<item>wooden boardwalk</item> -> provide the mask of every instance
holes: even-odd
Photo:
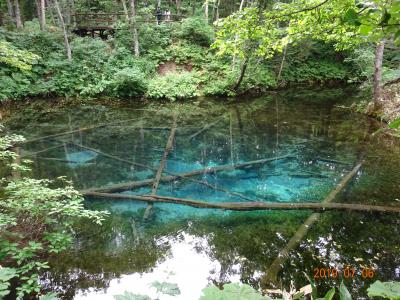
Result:
[[[90,13],[80,14],[76,13],[71,15],[72,19],[72,32],[78,35],[83,36],[90,36],[94,37],[98,36],[102,38],[107,38],[108,35],[112,35],[118,28],[115,26],[118,22],[127,21],[128,17],[123,13]],[[151,23],[158,24],[163,23],[178,22],[182,20],[185,16],[184,15],[170,14],[169,15],[163,14],[155,15],[157,14],[149,15],[137,15],[136,20],[137,23]]]

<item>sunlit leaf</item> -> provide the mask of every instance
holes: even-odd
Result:
[[[367,290],[369,298],[370,297],[380,297],[387,298],[391,300],[400,300],[400,282],[382,282],[378,280],[378,281],[374,282]]]

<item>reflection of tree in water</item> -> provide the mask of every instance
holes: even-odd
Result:
[[[315,163],[316,155],[354,163],[359,144],[364,148],[363,140],[368,124],[364,118],[357,118],[334,107],[336,96],[320,92],[299,96],[293,95],[254,99],[245,103],[230,104],[230,111],[226,114],[226,104],[208,101],[199,105],[179,104],[180,119],[174,151],[170,158],[189,165],[199,161],[204,167],[209,163],[227,164],[237,161],[247,161],[273,156],[276,151],[291,152],[297,156],[296,161],[280,162],[250,169],[243,173],[243,180],[251,175],[266,181],[276,168],[280,172],[309,171],[309,175],[325,174],[327,166],[336,175],[348,172],[349,166],[338,164]],[[207,248],[201,242],[196,249],[221,263],[221,269],[210,275],[210,280],[218,284],[226,283],[236,275],[242,281],[258,288],[260,279],[299,226],[309,215],[305,212],[264,212],[260,213],[234,213],[228,217],[209,217],[193,220],[190,227],[184,222],[153,223],[132,225],[132,215],[114,215],[101,227],[85,224],[81,225],[74,250],[53,260],[51,271],[45,275],[48,288],[57,287],[65,299],[72,298],[76,291],[92,288],[103,289],[108,287],[111,280],[123,274],[148,272],[169,255],[171,245],[179,239],[179,229],[207,240]],[[312,276],[314,267],[328,267],[329,263],[355,266],[377,264],[377,279],[393,279],[392,270],[399,265],[399,224],[394,216],[359,214],[338,214],[330,212],[323,214],[297,249],[293,250],[279,275],[284,287],[288,287],[292,279],[298,288],[306,283],[303,271]],[[138,119],[122,126],[110,126],[62,138],[59,142],[72,140],[122,158],[151,165],[162,156],[169,128],[164,126],[171,123],[171,110],[179,107],[166,105],[167,109],[150,107],[143,111],[97,106],[95,111],[73,109],[70,120],[56,119],[68,114],[61,112],[55,116],[50,113],[38,117],[37,113],[17,115],[25,120],[15,119],[16,123],[22,124],[29,135],[36,136],[42,121],[55,126],[71,123],[76,127],[92,125],[93,120]],[[384,140],[373,140],[366,150],[366,160],[356,183],[343,196],[342,202],[391,205],[400,182],[397,176],[400,164],[396,150],[400,146]],[[99,155],[92,164],[72,169],[65,163],[36,161],[35,171],[39,177],[54,177],[75,172],[84,187],[96,186],[155,177],[153,172]],[[25,149],[33,152],[55,145],[53,140],[27,145]],[[220,122],[194,139],[188,138],[206,125],[215,122],[219,117]],[[42,128],[41,134],[46,135],[72,129],[59,127]],[[47,152],[48,157],[65,158],[65,147]],[[362,278],[358,276],[347,286],[357,290],[364,287]],[[308,199],[321,199],[321,186],[314,186],[315,194]],[[319,283],[324,288],[339,281],[324,280]],[[272,199],[268,190],[254,196]],[[68,153],[79,152],[77,148],[67,146]],[[248,197],[255,191],[250,188],[244,191]],[[303,201],[308,196],[303,192]]]
[[[90,288],[96,290],[107,289],[112,279],[118,278],[124,274],[147,272],[166,257],[170,248],[170,244],[159,239],[168,234],[168,229],[176,232],[176,226],[166,226],[167,231],[156,232],[154,228],[145,229],[136,228],[136,233],[132,226],[132,216],[113,215],[101,226],[95,226],[89,223],[82,223],[75,245],[74,249],[66,254],[55,258],[51,263],[51,270],[44,275],[46,289],[59,292],[63,299],[72,299],[78,289],[82,292]],[[138,231],[140,236],[136,236]]]

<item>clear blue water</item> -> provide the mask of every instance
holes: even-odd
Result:
[[[83,190],[154,178],[167,142],[174,112],[178,114],[178,128],[163,176],[287,155],[288,158],[238,169],[219,171],[161,183],[157,191],[158,195],[214,202],[278,201],[283,202],[320,202],[353,167],[362,155],[365,162],[360,172],[336,201],[341,202],[387,205],[399,205],[400,193],[400,142],[381,135],[370,137],[379,125],[374,121],[342,107],[358,100],[348,91],[338,90],[280,92],[259,98],[233,101],[205,99],[190,103],[137,105],[126,103],[54,106],[47,108],[28,106],[13,114],[7,125],[14,132],[24,134],[27,140],[104,123],[104,126],[34,141],[23,146],[22,153],[32,160],[35,176],[47,179],[65,175],[73,181],[77,189]],[[111,210],[112,214],[102,227],[82,223],[76,237],[74,249],[52,262],[52,270],[42,276],[47,289],[61,292],[65,299],[110,299],[125,291],[156,296],[151,284],[155,281],[176,283],[182,292],[177,298],[160,294],[160,299],[198,299],[202,288],[211,283],[242,282],[259,288],[262,276],[297,229],[311,213],[307,211],[239,212],[195,208],[176,204],[156,204],[151,220],[142,221],[146,204],[131,200],[121,200],[87,197],[87,207]],[[376,268],[376,279],[396,281],[395,270],[400,264],[400,224],[397,216],[371,213],[325,212],[286,261],[278,275],[283,286],[288,287],[292,280],[298,288],[308,283],[303,271],[312,277],[313,268],[324,266],[341,267],[347,264],[361,270],[363,265]],[[368,281],[358,276],[346,282],[356,295],[364,296]],[[123,194],[142,195],[151,194],[151,185],[119,192]],[[321,291],[340,282],[332,279],[318,281]],[[215,125],[197,134],[206,126],[217,121]],[[129,162],[140,163],[142,167]]]

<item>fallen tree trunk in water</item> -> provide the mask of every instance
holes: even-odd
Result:
[[[308,232],[311,227],[320,217],[320,213],[313,213],[298,229],[289,241],[285,248],[280,251],[279,256],[275,259],[266,273],[261,280],[263,286],[266,286],[271,283],[275,285],[277,284],[277,276],[282,267],[284,262],[288,259],[290,251],[297,247],[301,241]],[[362,165],[361,161],[342,179],[333,191],[319,204],[326,207],[332,207],[339,204],[337,203],[331,203],[340,192],[347,186],[350,181],[357,173],[360,169]],[[377,207],[368,205],[364,205],[356,204],[356,207],[352,204],[340,204],[343,208],[349,205],[358,209],[365,209],[366,212],[369,209],[374,209],[374,211],[388,212],[399,212],[400,208],[390,208],[389,210],[385,211],[386,207]]]
[[[290,155],[285,155],[272,158],[269,158],[230,165],[225,165],[202,169],[196,170],[190,172],[173,175],[163,176],[160,178],[160,182],[169,182],[183,178],[189,177],[221,171],[227,171],[231,170],[244,168],[283,159],[294,158],[294,156]],[[113,185],[109,186],[96,188],[85,190],[79,191],[84,194],[91,192],[104,192],[108,193],[125,191],[144,186],[152,185],[155,179],[145,179],[147,180],[136,181],[118,184]]]
[[[106,127],[113,124],[119,124],[131,121],[137,120],[137,118],[133,118],[135,119],[130,119],[124,120],[108,123],[104,123],[92,126],[86,127],[82,127],[77,129],[59,133],[49,135],[30,139],[19,143],[20,144],[25,144],[46,139],[53,138],[57,137],[74,133],[76,133],[99,128]]]
[[[223,116],[221,117],[217,120],[212,123],[206,125],[201,129],[195,133],[190,136],[189,139],[190,140],[194,139],[196,137],[204,132],[208,130],[217,124],[221,121],[223,120]]]
[[[363,212],[400,213],[400,207],[379,206],[358,204],[336,203],[293,203],[271,202],[208,202],[196,200],[181,198],[163,196],[153,195],[144,195],[142,196],[136,195],[116,194],[108,193],[88,192],[83,195],[89,196],[114,199],[127,200],[133,200],[156,203],[170,203],[190,206],[198,208],[213,209],[218,209],[238,211],[272,210],[314,210],[318,211],[339,210],[347,210]]]
[[[156,195],[162,174],[163,171],[166,165],[166,162],[169,154],[173,147],[173,143],[177,126],[177,118],[176,113],[174,113],[173,118],[173,122],[169,137],[167,141],[167,142],[163,155],[153,183],[152,190],[152,196]],[[152,210],[153,205],[152,202],[148,202],[147,208],[146,208],[143,219],[146,220],[150,217]]]

